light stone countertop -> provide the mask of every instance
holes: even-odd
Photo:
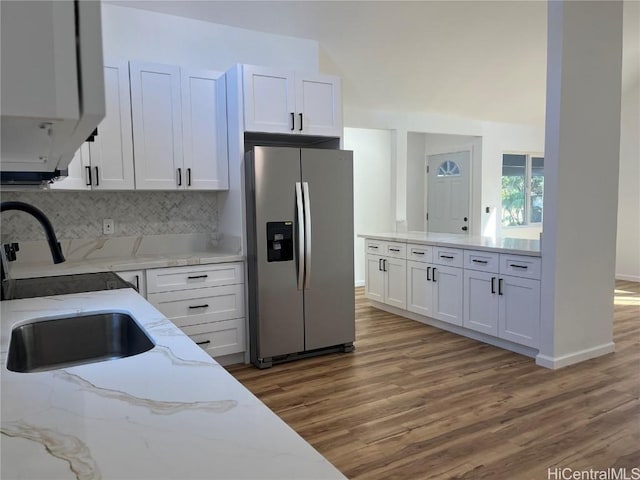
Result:
[[[194,479],[345,479],[343,475],[296,433],[160,313],[131,289],[125,289],[1,302],[1,424],[2,440],[0,476],[4,479]],[[38,318],[113,310],[130,313],[147,332],[157,346],[145,353],[122,359],[35,373],[14,373],[5,368],[12,326]]]
[[[406,233],[390,233],[358,234],[358,237],[367,239],[389,241],[458,248],[533,256],[541,256],[540,241],[536,240],[504,237],[500,238],[447,234],[419,232],[408,232]]]
[[[188,235],[156,235],[152,236],[103,238],[84,240],[62,240],[61,244],[66,261],[60,264],[53,264],[48,246],[44,241],[20,242],[20,248],[17,262],[10,262],[10,277],[15,279],[111,271],[120,272],[155,268],[200,265],[227,262],[244,261],[245,257],[238,253],[238,248],[223,248],[211,244],[209,236],[200,234]]]

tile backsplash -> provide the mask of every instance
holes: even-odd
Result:
[[[22,201],[33,205],[42,210],[51,222],[59,239],[92,239],[103,237],[103,219],[109,218],[115,220],[115,232],[109,237],[124,237],[169,234],[182,234],[205,233],[215,237],[218,228],[217,193],[213,192],[124,191],[120,192],[89,192],[32,191],[28,192],[2,192],[1,201]],[[2,244],[12,241],[41,240],[45,238],[42,227],[31,215],[21,212],[7,211],[2,213],[0,228]]]

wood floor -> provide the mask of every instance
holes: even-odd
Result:
[[[640,467],[640,283],[616,282],[614,333],[615,353],[555,371],[536,366],[534,360],[371,308],[363,297],[361,288],[356,290],[356,351],[351,354],[337,354],[280,365],[267,370],[241,365],[229,367],[229,371],[350,479],[547,479],[547,467],[571,468],[575,470],[626,467],[629,476],[633,467]]]

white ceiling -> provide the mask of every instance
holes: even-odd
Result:
[[[432,112],[484,120],[543,124],[545,109],[546,53],[546,2],[542,1],[253,1],[183,1],[131,0],[111,3],[271,33],[317,40],[320,47],[320,68],[322,72],[339,75],[343,81],[344,108],[416,112]]]

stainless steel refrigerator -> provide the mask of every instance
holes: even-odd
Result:
[[[351,151],[303,148],[257,146],[245,156],[245,183],[247,212],[249,316],[251,362],[262,369],[276,363],[327,352],[352,351],[355,333],[353,210],[353,163]]]

